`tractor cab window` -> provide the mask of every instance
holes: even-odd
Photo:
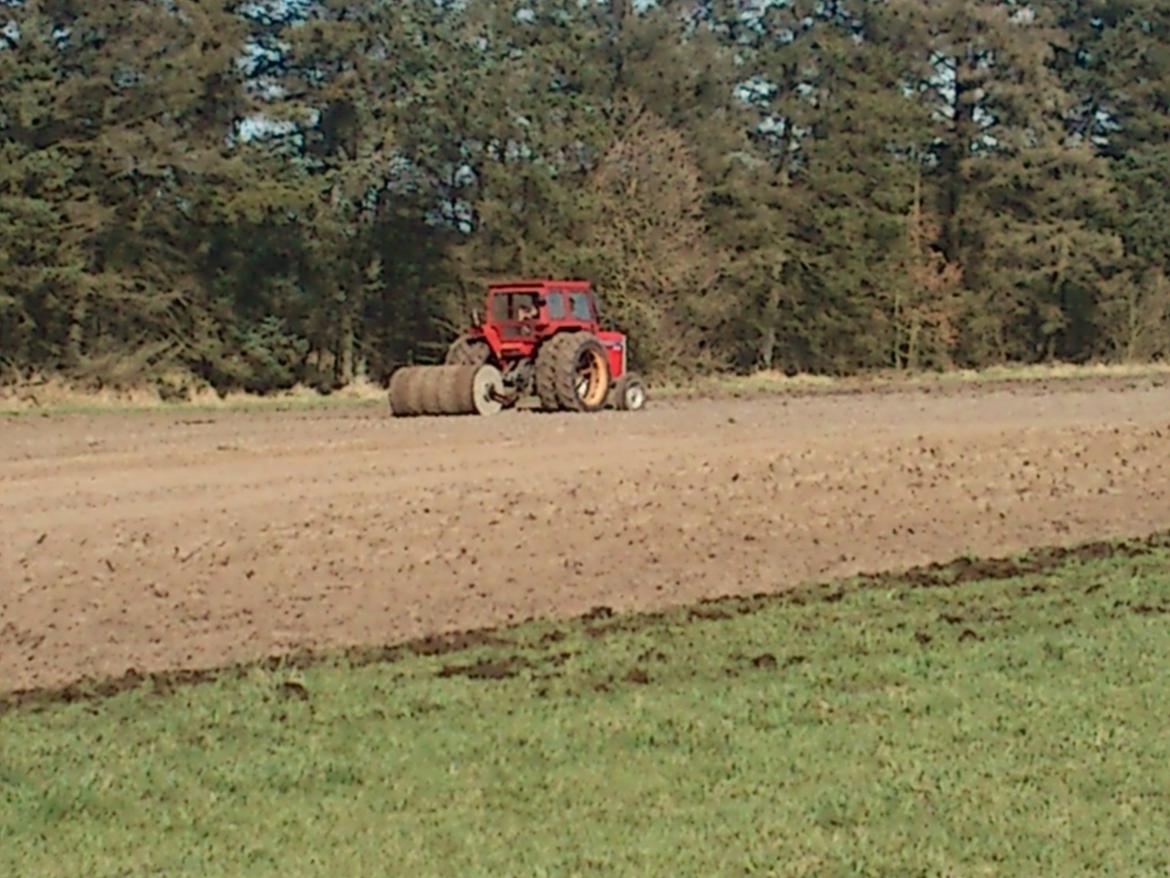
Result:
[[[505,294],[501,293],[492,296],[492,317],[493,321],[502,323],[534,320],[539,316],[540,300],[539,293],[525,293]]]
[[[574,293],[570,295],[570,302],[571,312],[574,319],[584,322],[593,322],[593,316],[588,295],[581,293]]]
[[[557,321],[564,320],[566,316],[566,308],[564,294],[560,292],[554,292],[546,296],[546,302],[548,317],[550,320]]]

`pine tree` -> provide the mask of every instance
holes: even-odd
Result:
[[[282,94],[267,101],[266,112],[276,130],[295,134],[240,146],[239,155],[261,171],[235,190],[233,211],[244,211],[248,223],[285,225],[294,230],[304,257],[294,283],[304,304],[297,331],[308,337],[316,380],[344,386],[372,361],[384,365],[410,353],[416,337],[425,335],[429,327],[413,324],[414,332],[407,335],[385,322],[395,309],[387,306],[385,280],[397,259],[418,259],[427,249],[407,251],[388,231],[403,229],[403,206],[436,194],[427,180],[420,195],[410,180],[403,180],[403,144],[410,145],[420,119],[437,121],[423,113],[413,113],[409,72],[440,52],[420,39],[427,13],[421,2],[400,7],[338,2],[327,5],[318,16],[291,34],[289,52],[280,69]],[[424,210],[419,207],[414,222],[422,224]],[[414,166],[426,165],[425,155]]]
[[[1074,133],[1110,159],[1120,204],[1109,225],[1124,239],[1125,255],[1102,309],[1102,337],[1095,348],[1102,354],[1133,360],[1170,353],[1170,293],[1164,279],[1170,271],[1170,186],[1170,87],[1170,9],[1155,0],[1113,0],[1090,4],[1066,1],[1053,4],[1070,39],[1057,67],[1063,84],[1076,101],[1071,121]]]
[[[896,300],[904,281],[894,261],[912,196],[916,159],[929,137],[922,131],[922,111],[903,94],[906,25],[877,15],[879,4],[867,5],[856,14],[846,14],[839,5],[810,2],[761,7],[754,17],[715,3],[713,13],[718,30],[743,60],[738,143],[724,147],[724,168],[712,192],[713,220],[732,254],[725,267],[725,287],[741,292],[741,309],[733,338],[740,344],[740,365],[770,369],[844,371],[891,364]]]
[[[128,16],[123,3],[50,3],[30,0],[10,10],[14,17],[7,46],[0,53],[0,148],[7,158],[0,212],[29,243],[10,248],[6,284],[13,284],[5,299],[20,302],[17,325],[34,332],[22,355],[27,366],[133,380],[140,369],[155,369],[182,352],[194,286],[187,242],[177,240],[183,231],[183,190],[204,170],[222,133],[209,118],[223,112],[233,65],[230,24],[193,1],[139,8]],[[11,305],[5,322],[13,326]]]
[[[845,10],[839,6],[818,27],[809,96],[817,111],[801,140],[798,166],[801,186],[809,193],[810,207],[797,231],[802,257],[802,287],[816,291],[817,309],[808,318],[812,336],[822,352],[816,354],[819,367],[841,371],[894,366],[943,366],[949,363],[954,315],[948,283],[953,271],[937,265],[942,259],[925,235],[932,219],[924,204],[923,163],[931,142],[927,132],[929,117],[921,105],[908,99],[904,89],[912,73],[905,60],[914,35],[903,23],[887,15],[885,4],[873,3]]]
[[[1058,81],[1054,48],[1066,42],[1046,7],[985,0],[978,2],[903,0],[893,6],[894,13],[918,29],[922,45],[917,92],[937,117],[934,183],[939,195],[943,254],[962,270],[968,306],[960,353],[967,364],[1073,356],[1091,342],[1093,314],[1108,285],[1120,242],[1107,228],[1107,218],[1116,205],[1107,168],[1090,147],[1071,138],[1066,125],[1074,102]]]

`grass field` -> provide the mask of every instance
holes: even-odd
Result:
[[[1170,868],[1165,828],[1170,825],[1170,686],[1170,551],[1150,548],[1096,558],[1083,553],[1034,573],[945,586],[939,576],[840,584],[782,599],[735,600],[649,617],[620,617],[601,612],[572,624],[535,623],[467,641],[464,649],[437,642],[323,665],[233,671],[203,685],[175,686],[160,680],[102,699],[8,706],[0,716],[0,874],[16,876],[276,875],[1154,875]]]

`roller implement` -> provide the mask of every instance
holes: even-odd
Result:
[[[596,412],[608,406],[630,411],[641,410],[647,399],[640,377],[628,370],[628,346],[625,334],[601,328],[595,294],[589,281],[537,280],[490,285],[487,295],[485,320],[458,337],[448,348],[444,365],[403,367],[392,373],[389,390],[391,412],[397,416],[494,414],[517,405],[522,398],[537,396],[544,411]]]

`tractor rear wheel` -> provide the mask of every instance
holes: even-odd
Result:
[[[535,373],[535,386],[542,408],[546,411],[557,411],[560,407],[556,389],[557,365],[559,361],[557,350],[566,335],[557,335],[543,343],[537,354]]]
[[[445,364],[450,365],[483,365],[489,362],[491,354],[490,348],[486,342],[465,336],[461,336],[450,345],[445,356]]]
[[[573,332],[556,335],[542,346],[537,358],[536,381],[538,394],[545,409],[593,413],[604,407],[610,391],[611,381],[608,360],[604,347],[593,335]]]

